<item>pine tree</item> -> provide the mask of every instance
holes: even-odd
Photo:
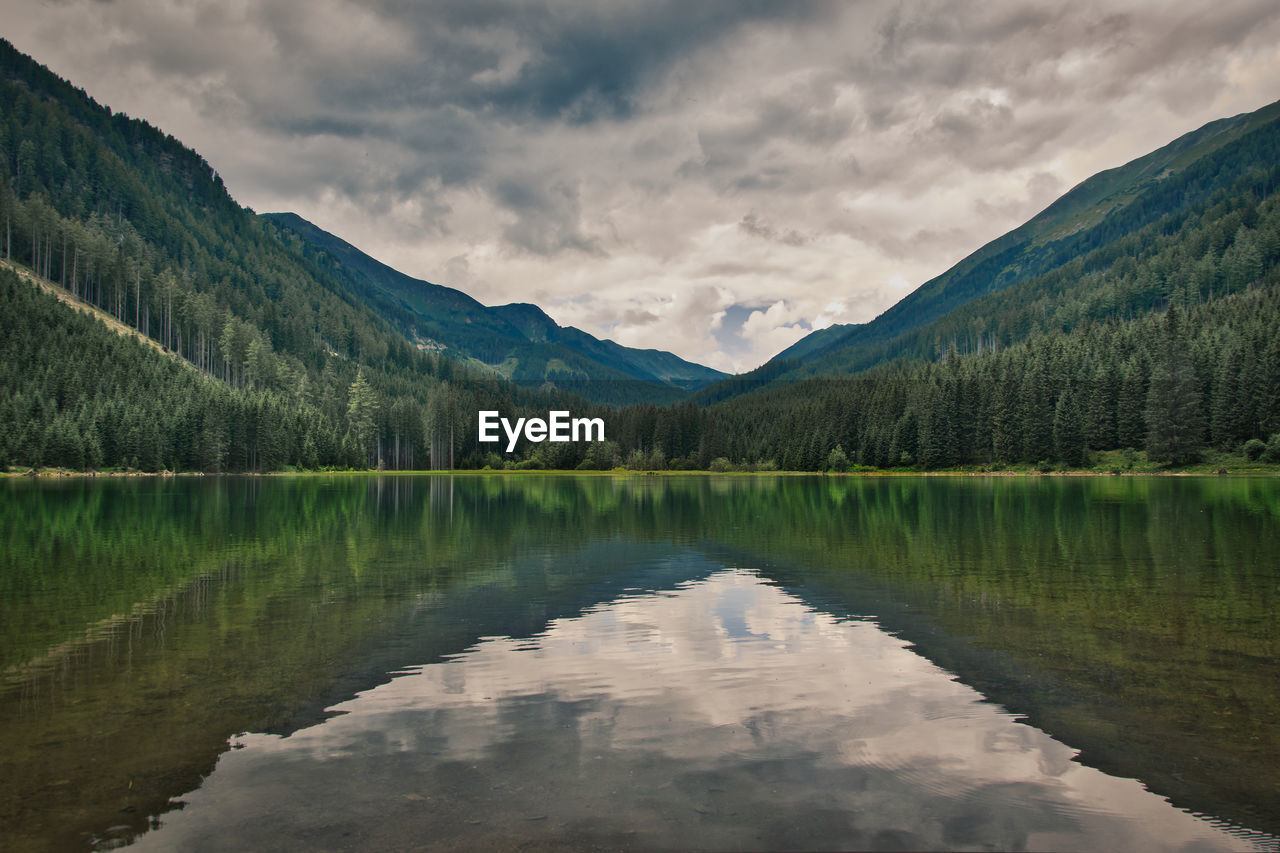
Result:
[[[995,391],[992,419],[992,450],[995,461],[1005,464],[1017,461],[1020,456],[1021,447],[1020,412],[1020,390],[1015,376],[1011,370]]]
[[[1122,379],[1116,414],[1117,436],[1115,447],[1137,449],[1145,445],[1147,426],[1145,413],[1147,393],[1142,368],[1134,358],[1126,366]]]
[[[375,427],[379,406],[378,398],[365,376],[362,368],[357,371],[357,377],[348,390],[348,402],[347,411],[348,421],[355,446],[363,453],[364,464],[368,467],[375,442]]]
[[[216,473],[224,470],[227,455],[225,418],[218,399],[214,398],[208,401],[204,409],[198,443],[198,463],[201,470]]]
[[[1242,424],[1240,423],[1239,352],[1237,347],[1232,346],[1227,349],[1222,358],[1213,391],[1213,401],[1211,413],[1211,438],[1214,445],[1223,448],[1230,448],[1242,438]]]
[[[1023,460],[1032,463],[1048,459],[1053,455],[1053,403],[1056,395],[1051,394],[1052,388],[1045,364],[1039,356],[1032,363],[1021,389],[1022,419]]]
[[[949,416],[945,387],[930,386],[929,395],[922,408],[919,430],[919,465],[930,469],[955,465],[958,461],[958,455],[954,421]]]
[[[888,463],[891,467],[914,464],[918,456],[920,431],[918,418],[913,408],[907,408],[895,424],[889,449],[889,458]]]
[[[1086,455],[1085,433],[1080,408],[1072,391],[1068,389],[1062,392],[1055,405],[1053,432],[1056,458],[1072,467],[1080,467],[1085,463]]]
[[[1182,333],[1180,312],[1172,305],[1166,313],[1163,334],[1163,351],[1153,367],[1146,408],[1147,434],[1147,451],[1151,458],[1181,464],[1192,461],[1202,448],[1205,428],[1203,403],[1193,365]]]
[[[1112,357],[1114,353],[1105,353],[1106,362],[1095,373],[1090,385],[1091,391],[1087,403],[1087,411],[1086,446],[1096,450],[1105,450],[1118,447],[1117,430],[1117,412],[1121,389],[1121,381],[1118,367]]]

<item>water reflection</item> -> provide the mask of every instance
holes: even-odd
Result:
[[[629,595],[553,623],[533,638],[491,637],[442,662],[406,669],[391,681],[332,708],[341,715],[285,737],[242,733],[201,788],[139,844],[144,849],[305,849],[334,841],[376,849],[512,847],[529,843],[674,849],[958,849],[1236,849],[1242,841],[1174,808],[1132,780],[1116,779],[1072,761],[1073,750],[1010,716],[870,622],[838,619],[812,609],[751,571],[719,568],[710,577],[661,592]]]
[[[325,478],[0,482],[0,815],[6,850],[80,849],[142,839],[236,845],[239,833],[264,832],[267,810],[309,847],[359,847],[587,838],[604,846],[748,847],[1164,844],[1163,823],[1184,821],[1188,839],[1266,846],[1267,836],[1216,836],[1122,778],[1135,778],[1181,808],[1280,833],[1280,702],[1280,481],[1216,478],[994,479],[337,476]],[[295,785],[318,804],[280,793]],[[398,717],[378,703],[404,702]]]

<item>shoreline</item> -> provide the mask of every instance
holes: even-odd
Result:
[[[1264,465],[1234,469],[1200,470],[1189,469],[1118,471],[1082,469],[1048,471],[1011,469],[985,470],[945,469],[930,471],[883,469],[843,472],[786,471],[782,470],[764,471],[654,470],[611,469],[607,470],[541,469],[499,469],[319,470],[257,472],[85,471],[65,469],[35,469],[0,471],[0,479],[123,479],[182,478],[258,478],[340,476],[481,476],[526,477],[530,476],[623,477],[815,477],[838,478],[875,477],[1001,477],[1005,478],[1076,477],[1280,477],[1280,466]]]

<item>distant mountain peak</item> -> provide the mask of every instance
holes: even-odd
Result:
[[[322,229],[294,213],[270,213],[262,218],[300,238],[321,264],[328,263],[349,286],[351,293],[401,330],[412,341],[428,341],[453,357],[482,363],[505,377],[519,382],[564,384],[591,399],[668,402],[727,375],[719,371],[689,362],[665,351],[632,349],[575,328],[558,325],[539,305],[523,302],[487,307],[462,291],[409,276],[369,256],[346,241]],[[627,383],[633,390],[620,395],[616,385],[593,392],[593,383]]]

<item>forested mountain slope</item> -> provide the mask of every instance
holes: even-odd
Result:
[[[637,466],[847,471],[851,467],[935,469],[955,466],[1073,468],[1092,466],[1099,451],[1114,451],[1109,467],[1124,471],[1143,461],[1180,465],[1192,463],[1209,451],[1233,454],[1232,466],[1280,463],[1280,279],[1280,251],[1266,255],[1264,274],[1250,287],[1188,306],[1177,301],[1164,312],[1148,312],[1129,320],[1087,321],[1072,331],[1039,332],[1008,348],[936,360],[900,360],[850,376],[818,377],[770,387],[704,407],[687,404],[664,409],[632,407],[619,412],[611,421]],[[1280,222],[1274,198],[1263,221],[1274,231]]]
[[[1228,220],[1216,206],[1249,197],[1268,197],[1280,179],[1280,106],[1279,102],[1252,113],[1212,122],[1139,159],[1086,180],[1024,225],[985,246],[912,293],[868,324],[831,327],[812,334],[776,356],[774,361],[798,361],[784,378],[855,372],[900,356],[934,358],[953,344],[962,353],[1010,345],[1035,329],[1070,328],[1087,316],[1098,321],[1162,306],[1171,288],[1207,292],[1211,286],[1196,270],[1210,246],[1197,243],[1192,257],[1180,256],[1138,281],[1133,262],[1155,242],[1179,232],[1188,221],[1209,216],[1220,219],[1218,231],[1207,238],[1219,254],[1232,240],[1242,220]]]
[[[144,122],[115,113],[0,40],[0,222],[3,257],[100,308],[228,388],[285,408],[298,428],[280,456],[257,452],[251,435],[220,427],[225,453],[203,457],[198,467],[214,470],[265,470],[287,464],[414,466],[478,463],[481,448],[474,442],[475,410],[531,411],[584,406],[582,399],[553,388],[525,389],[417,347],[277,227],[235,203],[207,162],[170,136]],[[38,351],[10,350],[10,417],[22,422],[23,443],[3,450],[8,462],[21,465],[61,464],[65,457],[44,446],[57,419],[70,405],[83,436],[102,426],[93,413],[107,410],[70,404],[58,388],[20,366],[44,358]],[[168,452],[165,447],[190,446],[190,438],[161,430],[154,448],[124,456],[146,466],[189,465],[200,454]],[[153,391],[110,383],[74,398],[147,408]],[[38,324],[75,313],[58,306],[52,314],[21,296],[12,296],[9,322]],[[186,383],[184,394],[203,396],[210,386]],[[16,340],[39,348],[41,337],[21,334]],[[303,440],[309,437],[317,450],[309,454]],[[12,436],[17,425],[10,421],[2,431]],[[91,380],[93,366],[79,363]]]
[[[317,264],[332,271],[358,297],[421,346],[479,362],[511,380],[524,383],[554,382],[561,387],[571,387],[588,397],[616,401],[621,398],[617,391],[598,395],[592,390],[600,382],[629,382],[632,399],[659,402],[677,399],[681,393],[724,377],[721,372],[682,360],[668,352],[627,348],[608,340],[601,340],[573,327],[561,327],[536,305],[520,304],[487,307],[461,291],[410,277],[374,259],[340,238],[291,213],[265,214],[266,219],[301,238]]]
[[[96,318],[61,303],[6,269],[0,269],[0,465],[44,465],[71,468],[131,467],[143,470],[274,470],[291,461],[303,464],[363,464],[359,448],[344,440],[346,429],[303,399],[245,388],[237,389],[202,372],[184,360],[160,353],[133,338],[114,333]]]

